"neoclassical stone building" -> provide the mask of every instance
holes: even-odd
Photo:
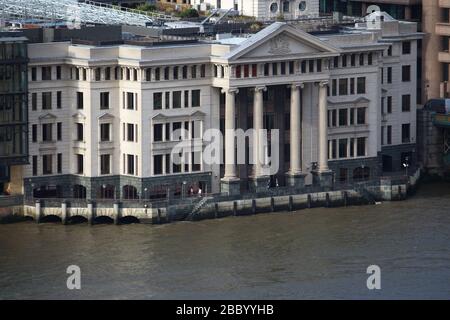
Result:
[[[30,164],[24,172],[25,195],[34,197],[117,198],[165,198],[168,194],[177,195],[201,188],[203,192],[238,193],[247,190],[261,190],[270,185],[290,185],[300,188],[313,182],[327,188],[333,183],[350,183],[379,176],[383,170],[401,170],[401,161],[408,155],[413,162],[415,143],[415,87],[418,32],[415,24],[384,21],[372,16],[375,21],[330,33],[308,34],[291,25],[278,22],[247,38],[230,38],[221,40],[145,45],[83,45],[67,43],[38,43],[29,45],[29,122]],[[265,169],[271,151],[260,142],[236,141],[231,134],[234,129],[279,129],[280,135],[278,146],[279,165],[277,171],[268,175]],[[225,164],[204,162],[204,152],[209,141],[203,135],[209,129],[219,129],[225,134],[223,151]],[[181,163],[175,162],[172,149],[181,142],[190,146],[189,153],[181,155]],[[261,161],[252,166],[249,161],[250,155],[257,155]],[[245,164],[234,164],[236,156],[245,156]]]

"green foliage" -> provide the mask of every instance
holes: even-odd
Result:
[[[179,16],[183,18],[195,18],[199,17],[199,14],[197,10],[192,8],[188,8],[190,9],[183,10],[180,14]]]
[[[137,10],[150,12],[155,11],[157,10],[156,6],[151,4],[142,4],[136,7]]]

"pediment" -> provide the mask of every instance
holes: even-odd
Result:
[[[86,115],[82,114],[84,113],[78,112],[72,115],[72,117],[76,119],[80,119],[84,120],[86,119]]]
[[[39,120],[53,120],[58,118],[54,115],[50,113],[46,113],[46,114],[39,116]]]
[[[155,121],[162,121],[167,119],[168,117],[160,113],[152,117],[152,120]]]
[[[298,58],[302,56],[309,57],[313,55],[335,56],[339,54],[339,49],[328,44],[316,37],[296,28],[296,27],[283,23],[278,23],[273,24],[254,35],[233,49],[225,58],[229,60],[246,59],[265,58],[285,56],[294,56]]]
[[[206,114],[200,111],[197,111],[193,113],[192,112],[191,117],[205,117],[206,115]]]
[[[115,118],[114,115],[113,115],[109,113],[105,113],[97,118],[100,120],[110,120]]]

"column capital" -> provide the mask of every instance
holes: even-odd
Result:
[[[235,94],[235,95],[239,93],[239,89],[237,88],[222,88],[221,91],[222,93]]]
[[[267,87],[265,86],[257,86],[254,88],[255,92],[259,92],[263,91],[263,92],[267,91]]]
[[[288,88],[295,89],[299,88],[300,89],[304,89],[305,85],[305,83],[301,82],[297,83],[293,83],[289,85],[288,84]]]
[[[322,87],[327,87],[329,84],[329,80],[324,80],[319,82],[319,87],[324,88]]]

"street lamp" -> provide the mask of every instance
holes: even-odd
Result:
[[[405,168],[405,172],[406,176],[408,176],[409,160],[409,158],[407,157],[405,157],[405,162],[404,160],[403,167]]]

